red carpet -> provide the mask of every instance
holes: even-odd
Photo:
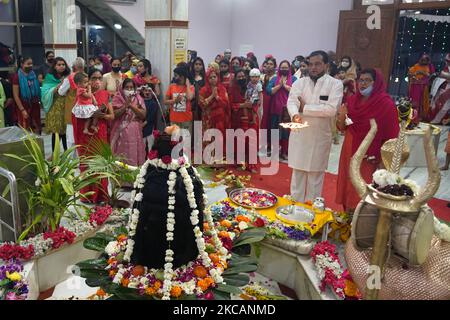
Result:
[[[262,176],[258,174],[252,174],[251,185],[252,186],[270,191],[280,196],[290,194],[290,183],[292,171],[286,163],[280,163],[280,168],[278,174],[275,176]],[[335,203],[337,175],[326,173],[324,185],[323,196],[325,198],[326,206],[336,211],[343,210],[342,206]],[[434,211],[436,217],[445,221],[450,222],[450,208],[447,207],[448,201],[433,198],[429,203],[429,205]],[[235,173],[240,175],[245,174],[241,171],[237,171]]]

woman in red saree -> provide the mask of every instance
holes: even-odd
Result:
[[[413,108],[418,111],[418,117],[412,121],[418,123],[422,120],[428,121],[430,116],[430,95],[429,91],[430,77],[435,72],[435,68],[431,62],[431,59],[429,55],[425,54],[420,58],[419,62],[410,68],[408,73],[410,86],[409,87],[409,96],[411,99],[413,104]]]
[[[361,166],[361,174],[367,183],[372,182],[372,176],[381,163],[381,147],[386,141],[397,137],[399,132],[398,113],[393,100],[386,92],[386,88],[383,76],[378,70],[370,69],[366,69],[361,72],[358,82],[359,86],[357,93],[349,98],[347,106],[344,104],[339,111],[337,125],[339,129],[345,131],[345,137],[340,158],[337,185],[337,190],[336,203],[342,204],[345,210],[351,211],[355,209],[360,199],[351,182],[349,173],[350,161],[353,156],[366,136],[370,129],[370,119],[375,119],[378,127],[378,130],[375,138],[367,152],[366,157]],[[347,118],[351,119],[352,124],[346,119]]]
[[[217,129],[222,133],[223,141],[223,155],[225,155],[226,149],[226,129],[230,129],[230,117],[229,100],[227,90],[220,82],[220,74],[213,68],[207,70],[205,85],[199,92],[199,104],[202,110],[202,120],[203,132],[209,129]],[[222,160],[221,158],[216,160]]]
[[[90,84],[94,95],[98,105],[105,105],[107,108],[107,114],[99,113],[98,130],[94,135],[88,135],[83,133],[85,122],[89,119],[78,119],[72,113],[72,120],[75,145],[78,145],[77,151],[79,156],[87,156],[91,155],[88,147],[91,141],[98,139],[108,144],[107,133],[107,122],[114,119],[114,114],[111,106],[109,103],[109,93],[105,90],[101,90],[102,78],[102,74],[99,70],[93,69],[89,75]],[[100,184],[94,184],[81,190],[82,195],[88,192],[94,192],[94,194],[88,197],[89,202],[96,203],[106,202],[109,200],[108,191],[108,179],[105,178],[100,181]],[[80,171],[82,172],[86,170],[86,166],[80,164]]]
[[[229,91],[229,96],[231,108],[231,128],[235,130],[241,129],[249,134],[245,139],[245,153],[243,156],[238,153],[238,141],[234,140],[234,151],[236,162],[238,162],[244,158],[244,165],[247,170],[253,173],[257,172],[259,167],[257,163],[259,120],[258,115],[257,104],[253,105],[248,101],[245,98],[247,87],[247,79],[244,70],[238,69],[235,75],[235,78]],[[248,113],[252,112],[253,119],[257,119],[252,124],[249,120],[249,117],[245,117],[244,108],[248,109]],[[249,154],[253,150],[255,151],[253,155]],[[255,130],[252,132],[246,132],[249,130]],[[249,147],[253,145],[253,149]]]

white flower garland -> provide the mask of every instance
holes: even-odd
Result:
[[[202,231],[199,226],[199,211],[196,201],[193,182],[187,170],[190,166],[186,157],[180,161],[174,159],[170,164],[166,164],[160,159],[147,160],[141,169],[134,184],[134,188],[140,191],[133,191],[131,197],[133,203],[143,201],[143,195],[141,190],[144,186],[147,170],[150,165],[170,171],[169,178],[167,182],[169,195],[168,202],[167,227],[166,239],[169,245],[165,253],[164,276],[162,291],[163,295],[162,300],[170,300],[170,293],[173,286],[173,279],[175,275],[173,268],[174,252],[170,247],[171,242],[174,240],[175,216],[175,188],[177,176],[176,170],[180,171],[187,193],[187,198],[190,208],[192,209],[190,219],[192,224],[200,259],[205,267],[211,268],[209,273],[216,284],[223,283],[225,279],[220,275],[225,271],[221,268],[212,268],[213,264],[206,251],[206,246]],[[131,239],[135,235],[140,212],[135,208],[130,210],[128,227],[129,237],[127,241],[124,258],[124,261],[130,262],[134,247],[134,240]],[[227,249],[223,247],[222,243],[219,237],[213,221],[211,212],[205,209],[204,216],[210,228],[215,247],[221,260],[225,260],[231,257]],[[198,290],[195,279],[188,282],[182,283],[176,280],[176,285],[180,287],[186,294],[194,294],[195,290]],[[114,283],[120,284],[127,269],[121,263],[113,280]],[[117,242],[112,242],[107,247],[107,253],[116,253],[119,249]],[[137,287],[141,281],[146,279],[130,279],[129,287]],[[208,202],[207,195],[203,193],[203,201],[206,209]],[[196,169],[192,167],[196,178],[201,181],[201,177]],[[185,267],[180,269],[192,267],[192,261]],[[155,272],[158,270],[149,270]]]
[[[214,242],[215,248],[219,254],[219,257],[223,260],[227,259],[228,258],[232,255],[228,255],[228,251],[222,244],[222,242],[218,236],[217,230],[216,230],[212,216],[212,214],[210,210],[205,209],[204,213],[204,217],[206,220],[210,229],[212,236]],[[204,207],[207,208],[208,206],[208,198],[206,194],[207,193],[203,193],[203,197]],[[194,175],[195,173],[196,178],[202,181],[200,175],[195,167],[193,167]]]
[[[130,209],[129,214],[129,221],[127,227],[129,238],[127,242],[127,245],[124,256],[124,261],[130,262],[134,247],[134,239],[130,239],[136,234],[136,230],[139,219],[140,211],[136,208]],[[143,189],[145,181],[145,176],[147,172],[148,167],[150,164],[148,161],[142,166],[134,184],[134,189],[139,188],[138,194],[135,190],[132,191],[131,196],[131,201],[134,203],[143,201],[142,187]]]
[[[175,187],[177,176],[176,171],[171,171],[169,174],[169,178],[167,182],[168,186],[168,205],[167,224],[167,228],[166,239],[168,243],[168,248],[165,254],[164,276],[163,287],[163,295],[162,300],[170,300],[170,292],[172,288],[172,279],[174,275],[173,268],[174,252],[171,248],[171,243],[174,239],[175,215],[174,211],[176,202],[175,197],[176,192]]]

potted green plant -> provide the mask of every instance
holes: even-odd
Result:
[[[114,154],[110,145],[102,140],[97,139],[93,139],[87,147],[91,156],[86,157],[83,161],[88,167],[88,172],[95,175],[96,174],[107,173],[109,178],[111,187],[110,198],[110,206],[118,208],[127,208],[131,205],[128,201],[121,199],[120,190],[124,184],[133,184],[136,179],[139,170],[133,170],[126,166],[122,166],[118,163],[127,162],[123,157]]]
[[[26,132],[27,137],[25,143],[28,154],[23,156],[12,154],[5,155],[25,163],[23,170],[31,166],[36,175],[36,179],[34,185],[26,184],[25,188],[27,195],[28,211],[24,223],[25,229],[18,238],[18,241],[24,240],[28,235],[33,234],[33,235],[47,231],[54,231],[59,227],[62,217],[66,214],[69,207],[73,208],[80,219],[87,210],[87,206],[79,200],[88,198],[92,193],[81,194],[81,190],[89,185],[99,183],[100,179],[107,177],[108,173],[94,173],[86,171],[76,175],[81,159],[72,157],[73,152],[78,147],[72,147],[61,154],[61,152],[58,133],[56,134],[55,147],[53,153],[52,160],[47,160],[42,150],[34,137],[28,132]]]

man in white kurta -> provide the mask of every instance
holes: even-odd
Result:
[[[332,141],[332,122],[342,101],[343,93],[343,87],[342,82],[326,74],[328,65],[327,57],[325,52],[316,53],[310,56],[309,76],[298,80],[292,86],[287,105],[288,110],[293,122],[307,122],[309,126],[297,132],[291,132],[289,143],[289,165],[293,170],[291,185],[291,194],[296,201],[303,202],[321,196],[325,174],[328,164]]]

